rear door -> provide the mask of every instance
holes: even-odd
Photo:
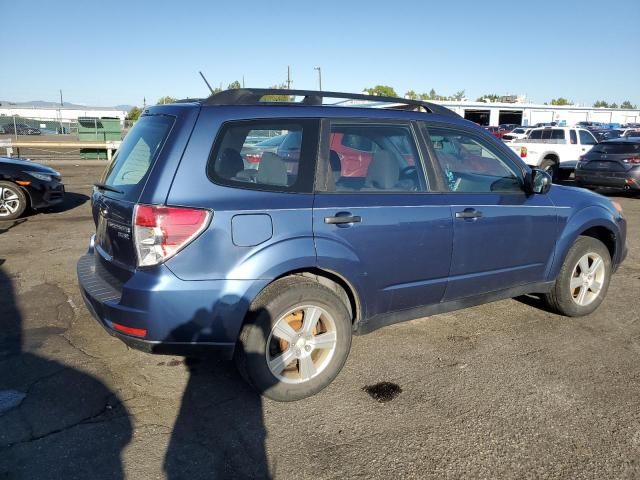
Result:
[[[425,123],[434,157],[446,184],[446,192],[441,195],[443,203],[450,206],[454,227],[452,260],[448,287],[444,299],[451,300],[510,288],[519,285],[543,281],[546,269],[554,248],[557,230],[556,209],[547,195],[528,195],[523,191],[524,172],[503,149],[485,136],[463,127],[444,127]]]
[[[418,147],[419,138],[413,125],[409,122],[387,121],[336,120],[324,122],[313,212],[313,226],[319,267],[342,275],[362,292],[366,317],[439,302],[445,293],[451,255],[452,235],[452,221],[449,207],[440,205],[438,195],[430,194],[428,181]],[[366,171],[355,177],[352,170],[346,171],[350,176],[343,175],[346,162],[337,163],[328,161],[338,153],[330,150],[339,138],[346,138],[354,145],[370,145],[373,153]]]

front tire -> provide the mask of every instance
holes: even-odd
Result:
[[[13,220],[19,218],[24,212],[27,206],[27,197],[21,188],[12,182],[4,181],[0,181],[0,220]]]
[[[351,317],[348,308],[335,292],[311,279],[299,276],[292,276],[276,281],[261,292],[251,306],[247,320],[241,331],[235,359],[239,371],[246,380],[265,396],[275,401],[295,401],[314,395],[330,384],[342,369],[350,350],[352,331]]]
[[[569,251],[551,292],[545,295],[544,298],[548,305],[562,315],[573,317],[588,315],[597,309],[604,299],[609,286],[611,271],[611,258],[607,247],[600,241],[591,237],[582,236],[578,238]]]

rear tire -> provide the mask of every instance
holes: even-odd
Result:
[[[540,168],[548,173],[552,176],[552,181],[556,181],[558,178],[558,173],[559,167],[557,162],[552,159],[545,158],[541,164]]]
[[[611,259],[607,247],[600,241],[592,237],[580,236],[570,249],[559,273],[552,291],[544,295],[544,299],[550,307],[562,315],[573,317],[588,315],[598,308],[604,299],[609,285],[611,273]]]
[[[343,301],[335,292],[311,279],[299,276],[291,276],[277,281],[265,288],[252,303],[248,317],[241,331],[235,359],[238,370],[247,381],[266,397],[278,401],[295,401],[314,395],[330,384],[342,369],[350,350],[352,335],[352,325],[349,310]]]
[[[24,192],[19,186],[11,182],[5,181],[0,181],[0,220],[13,220],[19,218],[24,212],[28,205],[26,194]]]

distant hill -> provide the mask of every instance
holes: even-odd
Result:
[[[15,102],[0,100],[0,106],[5,107],[12,107],[55,108],[60,106],[59,102],[41,101]],[[119,105],[112,107],[94,107],[83,105],[75,104],[68,102],[64,102],[62,107],[67,108],[89,109],[94,108],[111,108],[118,110],[129,111],[134,106],[128,105]]]

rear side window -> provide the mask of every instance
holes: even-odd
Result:
[[[532,130],[529,136],[530,139],[541,139],[542,137],[542,130]]]
[[[409,125],[394,123],[389,124],[343,123],[337,121],[331,123],[329,143],[330,145],[329,160],[330,173],[326,187],[327,192],[362,193],[419,192],[427,190],[412,129]]]
[[[116,195],[130,201],[137,201],[150,171],[174,122],[174,117],[161,115],[142,116],[127,135],[106,172],[101,183],[112,186],[121,193],[111,192],[104,192],[109,195]]]
[[[219,184],[241,188],[288,192],[312,192],[318,137],[318,120],[288,120],[274,119],[231,122],[224,124],[214,146],[208,165],[208,175],[210,179]]]

